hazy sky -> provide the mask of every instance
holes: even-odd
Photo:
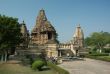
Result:
[[[86,37],[90,35],[91,33],[96,31],[98,32],[103,31],[110,32],[110,0],[0,0],[0,14],[8,16],[16,17],[18,18],[20,23],[24,20],[26,24],[28,29],[29,29],[31,33],[31,31],[35,24],[36,18],[38,14],[39,10],[43,8],[45,11],[46,15],[48,19],[55,28],[59,36],[58,35],[58,39],[62,42],[65,42],[71,40],[74,32],[77,25],[80,24],[84,32],[85,36]]]

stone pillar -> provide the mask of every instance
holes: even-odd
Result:
[[[61,54],[61,50],[59,50],[58,53],[58,57],[59,57],[63,56]]]

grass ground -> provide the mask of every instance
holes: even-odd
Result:
[[[98,59],[105,61],[106,61],[110,62],[110,56],[98,56]]]
[[[92,56],[90,55],[86,57],[99,60],[107,61],[110,62],[110,56]]]
[[[24,66],[20,64],[14,63],[2,63],[4,64],[0,64],[0,74],[56,74],[56,72],[50,69],[51,70],[38,71],[33,71],[30,67]]]

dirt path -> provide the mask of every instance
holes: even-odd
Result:
[[[68,62],[62,62],[64,63],[59,65],[59,66],[69,71],[70,73],[71,74],[110,74],[110,62],[106,62],[97,60],[90,59],[86,59],[84,60],[79,60]]]

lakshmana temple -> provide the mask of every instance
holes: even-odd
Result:
[[[83,31],[80,26],[80,25],[77,26],[72,38],[73,39],[66,43],[59,43],[59,41],[57,39],[57,33],[55,29],[48,19],[47,18],[44,10],[42,9],[41,9],[38,14],[38,16],[37,16],[35,25],[31,33],[31,36],[30,37],[26,37],[29,36],[27,30],[26,26],[23,21],[21,28],[21,33],[22,33],[25,40],[25,41],[29,41],[28,42],[24,42],[22,45],[27,46],[27,45],[25,45],[25,43],[28,43],[28,44],[28,48],[30,48],[34,47],[34,50],[39,50],[37,49],[44,50],[46,53],[46,57],[54,57],[69,56],[78,56],[80,52],[84,51],[84,35]]]
[[[42,11],[41,9],[37,17],[35,26],[34,27],[31,34],[31,42],[34,44],[39,44],[37,45],[41,44],[39,45],[44,44],[45,44],[49,42],[50,41],[57,42],[57,41],[56,37],[57,39],[57,34],[55,29],[52,25],[48,20],[45,14],[45,12],[42,8]]]

